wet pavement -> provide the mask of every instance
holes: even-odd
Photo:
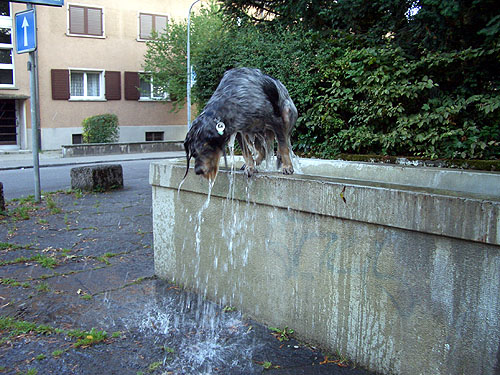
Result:
[[[153,263],[151,204],[151,189],[147,181],[130,185],[125,180],[125,189],[110,192],[81,194],[73,192],[46,194],[39,205],[29,200],[7,201],[8,216],[0,216],[0,374],[134,374],[329,374],[366,375],[371,373],[346,365],[346,360],[333,355],[326,356],[318,350],[294,339],[279,341],[270,329],[229,308],[208,302],[176,285],[158,279],[154,276]]]

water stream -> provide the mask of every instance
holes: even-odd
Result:
[[[202,258],[208,255],[213,263],[213,269],[217,272],[227,272],[237,270],[244,273],[253,243],[245,236],[240,236],[242,232],[255,233],[256,214],[255,203],[251,202],[252,178],[246,179],[245,194],[246,200],[235,200],[235,174],[234,135],[229,142],[229,173],[223,175],[228,177],[228,190],[223,205],[219,228],[220,232],[210,234],[222,238],[223,249],[207,246],[203,247],[202,236],[210,205],[215,180],[208,181],[207,196],[197,213],[189,214],[189,228],[185,229],[193,232],[195,252],[190,268],[182,271],[191,274],[195,281],[195,287],[200,293],[183,293],[176,297],[162,297],[162,293],[158,293],[159,297],[144,309],[144,316],[140,324],[140,329],[151,334],[160,346],[166,347],[164,366],[169,370],[177,374],[212,374],[229,365],[232,374],[240,373],[245,374],[261,373],[262,369],[252,361],[255,351],[261,349],[251,334],[251,329],[238,312],[223,313],[221,307],[229,307],[235,302],[240,302],[238,281],[234,284],[230,295],[218,296],[218,304],[207,301],[207,285],[212,275],[200,275],[200,263]],[[259,168],[261,172],[276,171],[276,158],[269,152],[268,156]],[[298,159],[293,157],[295,171],[299,171]],[[180,200],[180,192],[184,179],[178,186],[177,196]],[[170,346],[175,344],[175,357],[170,352]],[[192,242],[184,240],[183,249],[187,246],[191,246]],[[220,259],[221,252],[227,252],[228,256]]]

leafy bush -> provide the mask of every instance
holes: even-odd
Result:
[[[331,158],[340,153],[357,153],[414,156],[430,158],[500,159],[500,72],[497,68],[500,54],[500,20],[484,9],[496,9],[492,0],[478,0],[472,8],[457,1],[422,0],[418,2],[420,11],[411,17],[408,12],[415,2],[346,0],[312,2],[300,0],[285,2],[279,0],[239,1],[223,1],[225,15],[220,14],[215,4],[193,17],[192,46],[192,61],[197,77],[193,92],[193,102],[201,109],[213,93],[226,70],[235,67],[245,66],[258,68],[282,81],[288,89],[299,111],[299,117],[293,136],[294,148],[304,155]],[[169,36],[148,44],[147,69],[152,71],[156,83],[163,76],[169,89],[177,87],[176,97],[186,96],[185,23],[178,27],[173,25]],[[243,13],[251,5],[274,16],[258,19],[258,12]],[[464,24],[464,15],[475,24]],[[361,12],[352,12],[352,6]]]
[[[432,158],[497,158],[500,154],[500,95],[496,89],[482,86],[466,87],[471,78],[468,66],[478,65],[478,60],[500,53],[500,48],[489,51],[474,49],[451,52],[429,52],[417,59],[406,56],[402,48],[391,44],[377,47],[354,48],[345,45],[345,39],[331,41],[324,52],[318,65],[324,84],[318,88],[318,95],[302,118],[302,128],[298,135],[298,146],[303,152],[325,157],[332,157],[341,152],[422,156]],[[461,65],[463,73],[451,84],[445,72],[454,65]]]
[[[118,141],[119,136],[118,117],[114,114],[103,114],[89,117],[83,120],[82,124],[83,128],[83,139],[85,143],[109,143]]]

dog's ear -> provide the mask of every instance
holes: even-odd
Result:
[[[187,137],[186,140],[184,142],[184,148],[185,148],[187,164],[186,169],[185,176],[184,174],[183,180],[185,179],[189,171],[190,164],[190,160],[192,155],[190,152],[190,141]]]

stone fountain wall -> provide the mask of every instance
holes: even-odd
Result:
[[[224,305],[233,306],[256,319],[271,326],[292,328],[300,338],[334,352],[338,351],[360,365],[385,374],[488,374],[499,374],[500,367],[500,174],[347,162],[326,162],[305,160],[301,163],[304,174],[286,176],[276,173],[262,173],[248,179],[240,172],[221,171],[210,193],[207,181],[191,172],[179,190],[179,185],[185,171],[185,164],[179,161],[156,162],[151,165],[150,182],[153,187],[153,212],[155,271],[158,276],[178,283]]]

